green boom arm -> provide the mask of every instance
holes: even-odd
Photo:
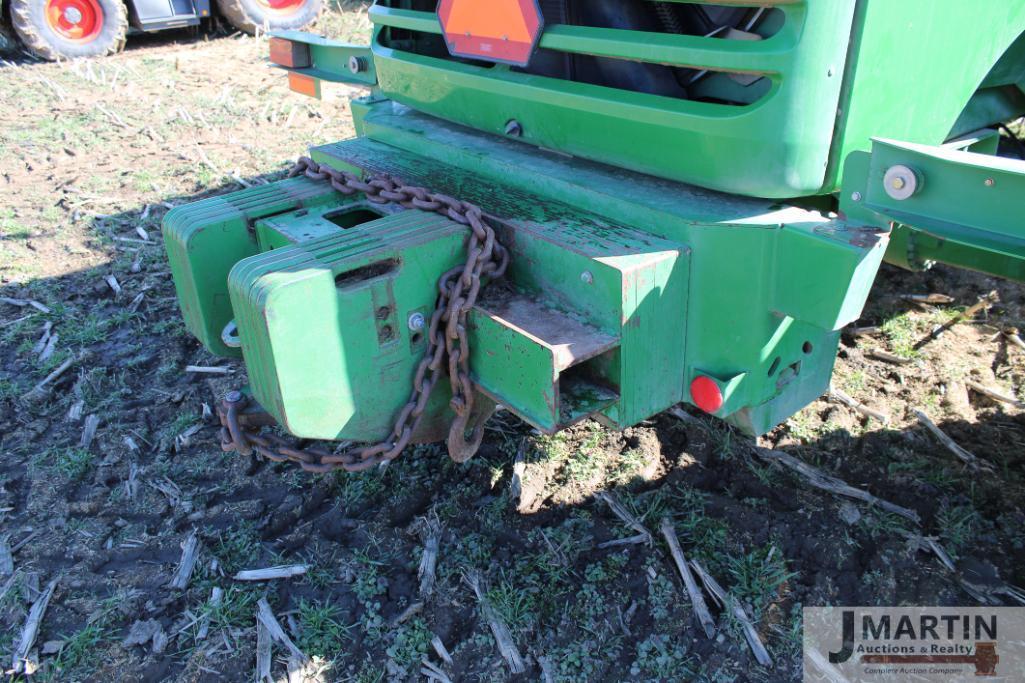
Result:
[[[911,269],[921,269],[940,262],[1025,282],[1025,162],[959,150],[884,140],[874,140],[872,153],[853,153],[848,159],[841,208],[850,216],[866,217],[872,215],[876,222],[896,224],[886,259]]]
[[[374,87],[378,84],[371,47],[346,43],[299,31],[282,31],[273,33],[271,38],[286,41],[302,50],[303,54],[299,63],[295,65],[278,61],[276,63],[290,71],[322,81]],[[271,58],[276,59],[272,45]]]

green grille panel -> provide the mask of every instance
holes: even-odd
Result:
[[[780,10],[785,22],[773,36],[759,42],[553,24],[546,28],[539,45],[542,49],[725,72],[765,76],[772,85],[757,103],[741,106],[678,99],[517,72],[502,66],[489,68],[388,47],[378,30],[373,47],[379,84],[389,97],[425,112],[484,131],[502,133],[510,118],[520,122],[526,142],[646,173],[749,196],[786,197],[818,193],[823,186],[856,0],[776,1],[756,3]],[[377,5],[370,12],[376,26],[435,34],[442,30],[435,14]]]

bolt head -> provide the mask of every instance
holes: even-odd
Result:
[[[987,178],[984,183],[986,187],[994,187],[996,183],[995,184],[995,180],[992,178]]]
[[[409,330],[418,331],[423,329],[426,325],[425,317],[421,313],[417,312],[410,315],[408,321]]]
[[[891,167],[886,171],[884,179],[884,187],[890,198],[900,201],[909,199],[919,191],[921,179],[912,168],[904,165],[896,165]]]
[[[863,196],[861,192],[854,192],[851,196],[852,201],[856,202],[860,202],[862,200]]]
[[[523,131],[520,123],[516,119],[511,119],[506,123],[504,131],[507,136],[520,137]]]
[[[237,390],[233,390],[226,393],[225,400],[230,403],[237,403],[241,401],[243,397],[242,393]]]
[[[589,271],[584,271],[580,277],[581,281],[587,284],[593,284],[593,274]]]
[[[80,10],[74,7],[68,7],[64,12],[64,17],[70,24],[77,25],[83,20],[83,16]]]

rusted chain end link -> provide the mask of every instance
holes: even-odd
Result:
[[[354,174],[302,157],[289,173],[289,178],[302,175],[313,180],[330,182],[331,187],[345,196],[363,192],[369,201],[381,204],[394,203],[409,209],[436,212],[469,228],[465,263],[444,273],[439,279],[437,304],[430,320],[427,350],[416,371],[409,401],[399,412],[389,438],[379,443],[335,453],[316,447],[298,448],[279,436],[261,431],[261,427],[274,422],[267,413],[246,414],[247,398],[239,391],[230,391],[219,407],[222,449],[248,455],[256,453],[276,462],[292,461],[311,472],[325,472],[338,469],[354,472],[366,470],[398,457],[409,443],[421,420],[429,398],[443,373],[447,373],[452,392],[451,406],[456,415],[451,426],[447,443],[452,460],[463,463],[477,452],[483,437],[483,425],[493,411],[490,406],[475,411],[475,392],[469,370],[469,346],[466,330],[466,316],[477,300],[484,278],[501,278],[507,269],[509,257],[479,206],[419,187],[400,184],[390,176],[376,175],[363,180]]]

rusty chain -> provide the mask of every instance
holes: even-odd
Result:
[[[389,438],[378,443],[334,453],[319,447],[300,448],[278,435],[261,432],[261,427],[275,423],[267,413],[246,413],[247,399],[240,391],[230,392],[219,407],[222,449],[247,455],[255,452],[275,462],[293,461],[310,472],[325,472],[337,469],[353,472],[362,471],[392,460],[402,453],[419,425],[432,392],[446,368],[452,391],[451,406],[456,415],[450,428],[447,442],[450,456],[461,463],[477,452],[483,435],[483,424],[490,412],[474,416],[475,394],[469,371],[469,349],[465,323],[467,314],[478,298],[483,278],[497,278],[503,275],[508,264],[508,252],[499,242],[478,206],[421,187],[404,185],[387,175],[375,175],[364,181],[354,174],[302,157],[289,173],[289,177],[302,175],[313,180],[329,182],[333,189],[346,196],[362,192],[369,201],[380,204],[395,203],[405,208],[436,212],[469,228],[465,263],[446,272],[439,278],[437,303],[430,321],[427,350],[415,373],[410,399],[399,412]]]

